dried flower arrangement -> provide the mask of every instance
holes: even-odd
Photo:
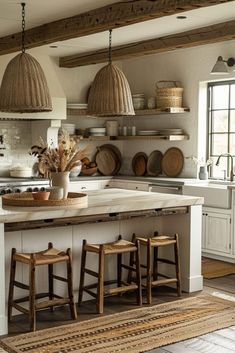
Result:
[[[199,159],[194,156],[190,156],[192,157],[186,157],[184,158],[192,160],[194,164],[199,166],[203,166],[207,167],[212,165],[213,164],[213,160],[209,159],[205,161],[205,160],[206,159],[202,158]]]
[[[69,134],[66,129],[61,129],[59,136],[58,143],[58,147],[49,146],[40,136],[38,145],[33,145],[31,148],[30,154],[36,156],[39,162],[40,168],[42,170],[46,173],[51,172],[63,172],[72,170],[81,164],[81,160],[88,155],[89,151],[89,146],[82,150],[78,149],[78,142],[69,136]]]

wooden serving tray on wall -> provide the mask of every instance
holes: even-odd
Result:
[[[68,193],[68,195],[67,199],[55,200],[34,200],[31,192],[22,192],[24,193],[19,193],[7,194],[2,196],[2,205],[12,206],[25,207],[32,207],[65,206],[75,206],[79,208],[86,208],[88,205],[88,198],[87,194],[83,193],[76,193],[72,192]]]

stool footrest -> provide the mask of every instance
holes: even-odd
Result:
[[[152,286],[160,286],[165,284],[174,283],[178,282],[177,278],[166,278],[168,279],[164,279],[152,281]]]
[[[166,259],[160,258],[156,259],[160,262],[168,264],[176,265],[176,263],[174,261]]]
[[[131,266],[123,264],[122,263],[121,267],[127,270],[135,271],[136,273],[136,268],[133,266]]]
[[[98,273],[92,270],[85,268],[84,271],[85,272],[91,276],[98,278]]]
[[[84,291],[90,295],[95,298],[97,298],[97,294],[88,289],[86,288],[88,287],[83,287],[83,291]],[[97,285],[96,286],[97,288]]]
[[[105,291],[105,295],[113,295],[126,292],[129,291],[135,290],[139,287],[135,284],[129,284],[129,285],[121,287],[115,288],[106,289]]]
[[[68,304],[70,303],[70,300],[67,298],[63,299],[54,299],[42,302],[35,305],[35,309],[38,310],[39,310],[55,306],[58,306]]]
[[[29,285],[27,285],[23,283],[17,281],[13,281],[13,285],[17,287],[22,289],[29,290]]]
[[[54,279],[64,282],[66,282],[67,284],[68,280],[68,279],[65,278],[57,275],[52,274],[54,275],[52,275],[53,279]]]
[[[17,299],[14,300],[15,303],[20,303],[24,302],[29,301],[29,296],[27,296]],[[41,299],[49,296],[49,293],[40,293],[35,295],[35,299]]]
[[[29,310],[21,306],[14,302],[12,303],[12,307],[13,307],[19,311],[23,313],[28,315],[29,314]]]

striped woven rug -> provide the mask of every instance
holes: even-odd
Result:
[[[179,300],[172,302],[128,311],[112,315],[105,316],[94,319],[63,326],[47,329],[31,333],[19,335],[3,339],[0,343],[0,346],[8,352],[41,353],[89,353],[93,352],[100,353],[116,353],[125,352],[132,353],[145,352],[155,348],[198,336],[223,328],[231,326],[235,324],[235,302],[233,302],[209,295],[200,295],[200,296]]]

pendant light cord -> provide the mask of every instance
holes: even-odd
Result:
[[[25,3],[21,3],[22,9],[22,35],[21,37],[22,41],[21,45],[22,43],[22,53],[25,53]]]
[[[112,46],[112,29],[110,29],[109,32],[109,62],[111,65],[112,61],[112,48],[111,50]]]

